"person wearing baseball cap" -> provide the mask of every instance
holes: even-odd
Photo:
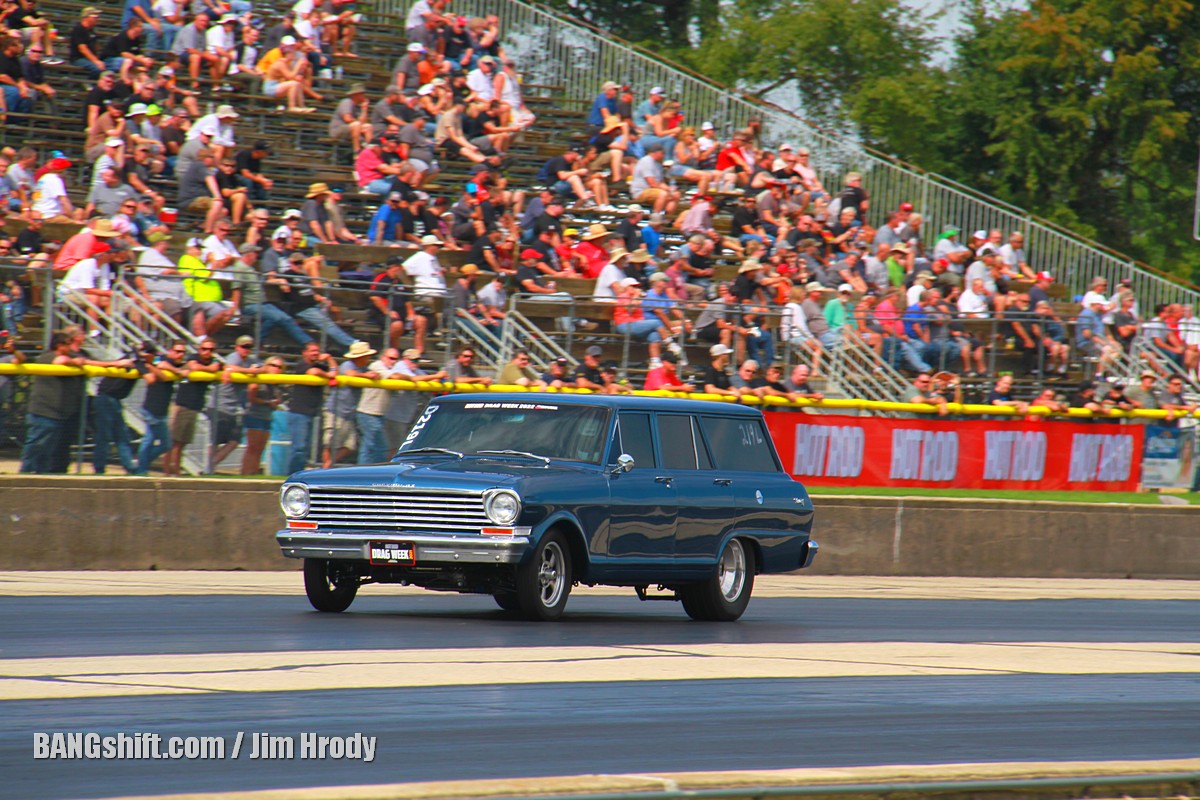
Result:
[[[710,363],[705,369],[702,384],[704,393],[722,396],[740,397],[742,393],[740,390],[733,388],[727,369],[733,349],[724,343],[716,343],[709,348]]]
[[[585,349],[583,361],[576,368],[574,375],[574,384],[576,388],[585,389],[595,392],[601,392],[604,388],[604,382],[601,375],[600,359],[603,354],[603,348],[598,345],[591,345]]]
[[[589,139],[601,132],[605,124],[606,118],[619,116],[618,91],[619,93],[620,85],[610,80],[602,84],[600,93],[595,99],[587,117],[587,134]]]

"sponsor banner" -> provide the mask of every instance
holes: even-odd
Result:
[[[1145,435],[1143,465],[1143,483],[1145,488],[1175,488],[1190,489],[1195,468],[1195,428],[1180,429],[1153,425],[1143,425]]]
[[[1027,422],[976,420],[898,419],[826,416],[767,411],[765,415],[784,466],[800,481],[819,486],[853,486],[1132,491],[1138,488],[1143,451],[1142,426],[1061,422]]]

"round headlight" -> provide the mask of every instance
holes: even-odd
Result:
[[[310,505],[308,487],[298,484],[292,484],[284,488],[281,493],[280,502],[283,511],[287,517],[303,517],[308,513]]]
[[[485,500],[485,510],[489,518],[494,524],[507,526],[514,524],[517,520],[521,511],[521,502],[519,496],[514,492],[507,490],[499,490],[489,494]]]

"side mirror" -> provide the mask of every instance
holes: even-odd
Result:
[[[622,453],[617,459],[617,464],[613,471],[614,474],[619,474],[631,471],[635,465],[635,459],[628,454]]]

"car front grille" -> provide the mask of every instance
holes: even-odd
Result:
[[[360,487],[349,489],[312,487],[310,491],[310,510],[305,521],[316,522],[321,529],[351,529],[396,532],[469,532],[478,534],[480,528],[492,525],[485,514],[482,492],[429,489],[395,489],[365,490]]]

